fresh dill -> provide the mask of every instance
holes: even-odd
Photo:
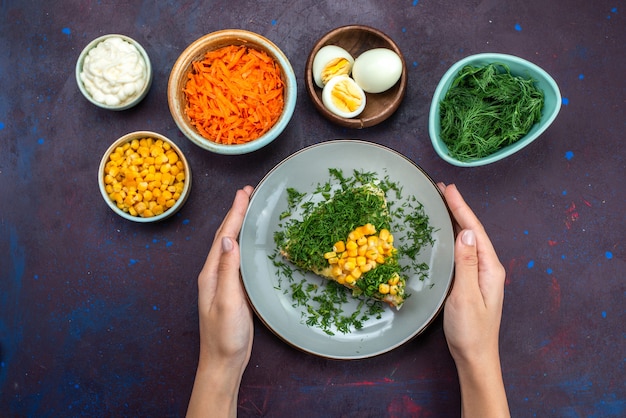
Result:
[[[381,281],[395,271],[415,274],[423,280],[428,271],[428,265],[417,261],[418,254],[426,245],[433,245],[432,228],[421,204],[414,196],[409,196],[401,206],[396,206],[393,199],[387,201],[387,213],[384,209],[385,197],[378,197],[366,192],[368,185],[372,184],[399,202],[403,199],[401,187],[386,176],[379,180],[377,173],[354,170],[351,176],[347,176],[339,169],[330,168],[330,180],[316,185],[312,194],[301,193],[293,189],[287,189],[287,208],[281,218],[280,229],[274,233],[275,251],[270,257],[277,269],[280,290],[291,294],[294,308],[304,308],[301,312],[303,324],[319,328],[329,335],[333,335],[337,331],[345,334],[363,328],[363,323],[372,318],[380,319],[384,310],[382,302],[367,298],[358,298],[362,294],[370,296],[376,292]],[[356,282],[359,287],[353,292],[334,281],[320,278],[310,282],[305,278],[297,280],[294,274],[297,270],[302,278],[307,270],[319,270],[328,264],[323,255],[336,242],[344,239],[351,230],[368,222],[374,224],[378,230],[383,228],[403,232],[404,237],[397,247],[398,253],[407,259],[408,264],[400,266],[397,262],[381,264],[375,269],[363,275],[361,280]],[[284,262],[281,251],[285,250],[288,242],[301,244],[288,248],[291,263]],[[359,300],[356,309],[350,308],[349,299]],[[285,289],[282,278],[287,278],[288,285]],[[316,216],[309,217],[314,211]]]
[[[544,101],[544,93],[535,84],[534,80],[512,75],[508,66],[501,64],[489,64],[482,67],[466,66],[460,70],[451,87],[440,104],[441,124],[441,136],[447,147],[450,155],[462,161],[468,161],[487,156],[515,142],[528,133],[534,124],[540,120]]]

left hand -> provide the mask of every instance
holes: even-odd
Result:
[[[253,338],[253,318],[240,277],[240,256],[237,238],[243,222],[253,188],[247,186],[237,192],[232,206],[221,225],[216,232],[212,246],[198,278],[199,298],[198,302],[200,329],[200,354],[197,373],[188,410],[188,416],[232,416],[236,415],[237,399],[241,378],[250,358]]]

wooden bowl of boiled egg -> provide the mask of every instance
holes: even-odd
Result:
[[[305,82],[307,91],[316,108],[324,117],[341,126],[359,129],[373,126],[385,120],[397,110],[405,94],[407,82],[406,64],[401,52],[393,40],[378,29],[361,25],[350,25],[337,28],[327,33],[315,44],[308,57],[305,68]]]

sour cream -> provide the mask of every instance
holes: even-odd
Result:
[[[139,50],[129,42],[119,37],[112,37],[106,39],[91,49],[85,58],[80,76],[85,88],[95,101],[110,106],[121,106],[131,101],[141,93],[148,80],[147,65]]]

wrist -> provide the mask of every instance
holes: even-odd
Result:
[[[226,364],[216,362],[204,361],[200,361],[197,369],[192,393],[187,414],[188,417],[201,416],[224,417],[236,417],[238,396],[242,373]]]
[[[480,417],[484,418],[493,417],[505,417],[509,416],[508,404],[502,375],[500,361],[498,353],[482,356],[473,359],[465,358],[459,361],[455,358],[461,391],[462,409],[462,416],[467,417]]]

